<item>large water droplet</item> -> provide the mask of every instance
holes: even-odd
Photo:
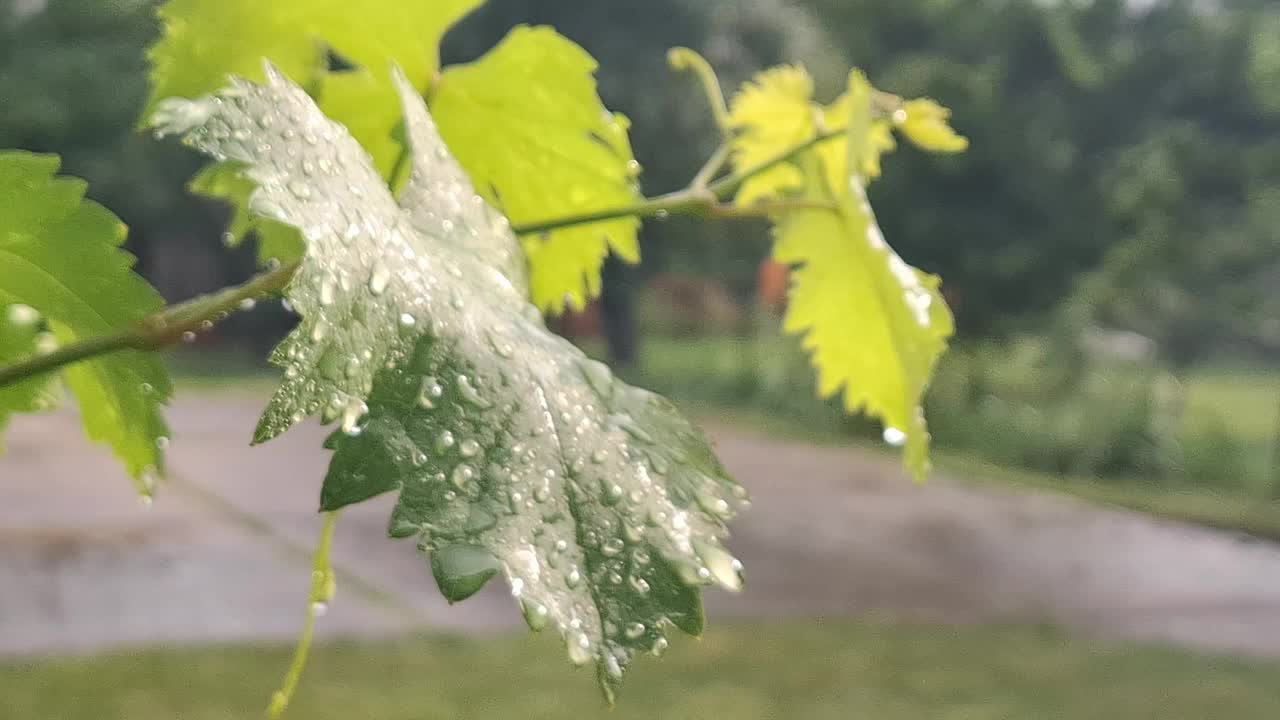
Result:
[[[540,603],[532,602],[527,599],[521,599],[521,608],[527,624],[535,632],[540,631],[547,626],[549,619],[549,611],[547,607]]]
[[[465,489],[475,474],[473,469],[469,464],[462,463],[455,467],[450,476],[450,480],[454,485],[460,489]]]
[[[899,429],[894,427],[885,427],[882,434],[884,441],[891,446],[896,447],[902,447],[905,443],[907,439],[906,433]]]
[[[386,289],[389,283],[391,276],[390,270],[384,265],[380,263],[373,268],[369,282],[369,291],[375,295],[381,295]]]
[[[364,401],[354,397],[349,400],[344,409],[343,413],[341,429],[346,435],[354,437],[359,435],[362,431],[359,422],[368,411],[368,406]]]
[[[431,376],[426,376],[421,381],[418,399],[418,404],[425,409],[433,409],[435,406],[435,401],[443,395],[443,389],[435,377]]]
[[[305,200],[311,197],[311,191],[309,186],[305,183],[299,180],[293,180],[288,183],[288,189],[293,195],[299,199]]]
[[[727,589],[735,592],[741,589],[743,582],[741,574],[742,564],[722,547],[698,540],[694,540],[693,545],[695,550],[706,566],[699,571],[699,577],[706,579],[714,578],[719,584]],[[706,570],[705,578],[701,570]]]
[[[442,453],[455,445],[455,439],[453,433],[448,430],[444,430],[437,436],[436,443],[436,451]]]
[[[458,375],[457,380],[459,393],[464,400],[478,407],[485,408],[489,407],[490,403],[481,396],[478,391],[473,385],[469,377],[465,375]]]
[[[459,446],[459,452],[462,457],[469,458],[475,457],[480,451],[480,446],[478,442],[469,438],[462,441]]]
[[[570,660],[574,665],[581,666],[589,663],[592,659],[592,654],[590,651],[590,642],[585,634],[579,633],[568,640],[567,645],[568,655]]]
[[[335,300],[337,291],[336,282],[331,278],[325,278],[320,284],[318,300],[322,306],[327,306],[332,305]]]
[[[614,557],[620,554],[625,547],[624,541],[620,538],[611,538],[604,543],[601,549],[603,554],[607,557]]]
[[[455,545],[435,550],[432,554],[432,571],[441,592],[450,603],[458,602],[469,597],[482,588],[500,569],[500,562],[485,548],[473,545]]]

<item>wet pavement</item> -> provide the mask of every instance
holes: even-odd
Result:
[[[1093,636],[1161,642],[1217,652],[1280,658],[1280,546],[1039,493],[937,477],[923,486],[909,482],[892,459],[858,450],[782,442],[724,427],[711,427],[723,460],[753,495],[754,508],[735,522],[731,545],[746,564],[748,585],[742,594],[707,592],[708,623],[727,616],[873,615],[936,622],[1047,622]],[[309,581],[309,551],[320,528],[315,506],[328,454],[320,446],[324,431],[311,424],[262,447],[246,447],[263,400],[233,393],[180,400],[168,414],[174,430],[170,453],[173,481],[145,508],[106,451],[85,441],[71,412],[14,419],[0,463],[0,655],[82,652],[126,646],[289,639],[298,631]],[[393,497],[385,496],[343,513],[334,550],[340,592],[319,627],[322,635],[369,636],[425,627],[470,632],[516,629],[522,622],[500,582],[452,608],[437,593],[426,561],[409,541],[388,541],[384,528]]]

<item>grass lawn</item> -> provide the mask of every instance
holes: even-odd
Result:
[[[373,720],[595,718],[651,720],[758,719],[829,720],[1140,720],[1271,719],[1280,716],[1280,665],[1213,659],[1156,648],[1090,646],[1045,629],[979,627],[959,629],[909,625],[817,622],[740,625],[712,630],[700,642],[678,640],[660,662],[644,657],[634,668],[617,708],[609,712],[596,692],[591,670],[572,671],[552,637],[479,639],[417,637],[393,642],[328,644],[318,647],[288,718]],[[222,720],[257,717],[287,662],[287,649],[223,648],[161,651],[0,667],[0,716],[8,720]]]

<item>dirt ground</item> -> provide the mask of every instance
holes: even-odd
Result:
[[[1280,547],[1047,494],[970,484],[943,476],[919,486],[906,479],[893,460],[847,448],[813,447],[711,426],[725,464],[753,494],[754,508],[735,523],[732,546],[747,566],[747,588],[740,594],[708,592],[708,622],[721,617],[876,615],[950,623],[1045,622],[1103,638],[1141,639],[1234,654],[1280,657]],[[106,451],[83,440],[73,413],[15,419],[0,461],[0,655],[78,652],[125,646],[285,639],[297,632],[309,579],[309,549],[320,526],[314,509],[328,454],[320,448],[323,430],[310,424],[260,448],[246,448],[262,399],[232,395],[181,400],[170,410],[172,482],[145,508]],[[473,632],[516,628],[520,615],[499,582],[454,608],[444,603],[413,543],[385,538],[389,496],[344,513],[335,548],[340,590],[320,630],[332,635],[371,635],[424,627]]]

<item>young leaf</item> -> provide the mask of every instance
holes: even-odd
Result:
[[[401,492],[389,529],[394,536],[418,536],[420,545],[433,553],[434,572],[447,598],[464,599],[500,567],[532,628],[553,626],[563,635],[574,663],[595,663],[605,693],[612,698],[628,660],[638,651],[661,651],[669,624],[696,634],[703,624],[697,586],[714,581],[735,590],[741,583],[738,564],[720,545],[726,522],[744,502],[742,489],[726,476],[704,438],[665,400],[617,381],[606,369],[548,330],[526,296],[517,242],[504,219],[478,197],[446,149],[414,88],[400,81],[412,158],[411,177],[398,205],[360,148],[341,127],[326,119],[302,90],[270,71],[265,87],[238,81],[216,98],[169,102],[157,116],[164,131],[179,132],[204,152],[238,161],[258,187],[250,202],[257,211],[299,228],[307,242],[305,257],[286,294],[303,319],[275,354],[287,377],[264,415],[257,439],[267,439],[313,411],[343,422],[327,443],[335,452],[322,492],[322,508],[330,511],[393,489]]]
[[[916,99],[905,102],[902,109],[898,126],[905,136],[922,149],[935,152],[954,153],[963,152],[968,146],[968,140],[954,131],[947,122],[951,112],[930,99]]]
[[[60,163],[56,157],[0,151],[0,240],[0,299],[10,306],[20,302],[44,321],[59,345],[123,330],[161,307],[161,300],[151,287],[130,271],[134,259],[119,248],[125,236],[124,226],[104,208],[84,199],[85,183],[76,179],[54,177]],[[159,409],[172,393],[165,369],[153,355],[136,351],[122,351],[84,361],[63,370],[62,377],[79,402],[83,424],[90,438],[110,445],[145,493],[162,467],[162,453],[156,442],[167,433]],[[21,333],[6,332],[0,355],[11,359],[32,346]]]
[[[738,202],[762,196],[800,198],[833,204],[837,210],[803,209],[780,214],[775,221],[775,259],[795,266],[784,329],[800,335],[818,373],[819,393],[827,397],[841,392],[848,412],[861,410],[884,421],[886,441],[906,446],[905,463],[920,478],[928,468],[928,435],[920,403],[937,361],[953,329],[953,320],[938,289],[939,279],[908,266],[885,242],[865,193],[866,182],[878,174],[880,154],[894,148],[888,120],[872,115],[872,88],[860,72],[851,73],[848,91],[826,109],[810,102],[811,86],[788,67],[762,74],[734,99],[732,109],[739,122],[735,163],[744,167],[784,151],[789,139],[793,144],[817,136],[819,116],[828,129],[844,128],[844,137],[829,140],[785,166],[795,171],[787,180],[740,190]],[[786,138],[772,138],[768,124],[794,125]],[[786,108],[786,123],[768,113],[769,107]],[[800,128],[800,118],[808,118],[808,129]],[[750,160],[741,158],[749,150],[754,154]]]
[[[802,67],[780,66],[760,73],[733,97],[730,108],[730,123],[735,132],[732,142],[734,168],[741,172],[770,160],[786,151],[816,137],[820,131],[842,131],[850,116],[851,98],[847,92],[825,107],[813,101],[813,81]],[[736,194],[735,201],[741,206],[802,191],[805,182],[804,174],[796,162],[781,164],[746,181]],[[896,148],[889,120],[877,118],[870,123],[868,150],[863,156],[859,173],[870,180],[880,176],[880,156]],[[837,137],[822,143],[814,151],[821,156],[831,187],[842,186],[847,175],[849,149],[846,137]]]
[[[813,82],[806,70],[797,66],[781,66],[760,73],[734,96],[730,106],[729,122],[735,133],[732,143],[734,166],[739,172],[757,166],[774,158],[783,152],[813,138],[816,134],[816,109],[812,102]],[[736,202],[741,205],[750,205],[761,199],[799,190],[805,182],[800,171],[793,163],[783,163],[746,181],[737,193]]]
[[[500,45],[472,64],[447,68],[432,92],[432,112],[447,143],[482,193],[516,224],[626,206],[639,200],[635,179],[639,170],[628,143],[626,118],[608,112],[598,98],[593,74],[597,64],[584,50],[548,27],[516,27]],[[600,266],[611,250],[627,262],[639,261],[636,218],[623,218],[560,229],[523,240],[531,272],[530,283],[533,302],[545,311],[558,312],[568,307],[579,309],[600,292]]]

